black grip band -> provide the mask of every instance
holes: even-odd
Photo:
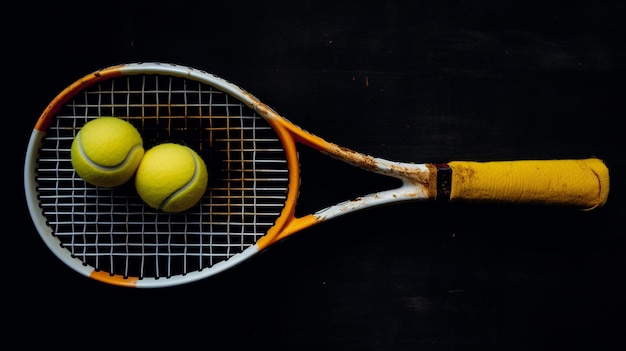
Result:
[[[446,202],[450,200],[452,177],[452,170],[447,163],[442,163],[438,164],[434,164],[437,171],[436,198],[436,202]]]

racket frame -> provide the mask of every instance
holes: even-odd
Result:
[[[431,199],[436,195],[436,175],[432,165],[395,162],[363,154],[327,141],[302,129],[280,115],[247,91],[217,76],[201,70],[181,65],[155,62],[120,64],[99,70],[85,76],[67,87],[50,102],[37,121],[31,135],[25,159],[24,179],[26,196],[30,214],[36,228],[44,242],[58,258],[84,276],[111,284],[132,287],[165,287],[198,280],[226,270],[246,260],[275,243],[306,228],[330,219],[367,208],[402,201]],[[272,126],[284,148],[288,166],[288,189],[284,209],[271,228],[251,246],[225,260],[216,263],[208,268],[166,278],[145,277],[141,278],[125,277],[96,270],[71,254],[55,236],[38,204],[36,179],[38,150],[53,118],[65,104],[84,89],[105,80],[123,76],[149,74],[174,76],[199,81],[232,96],[253,110]],[[400,179],[403,184],[398,188],[365,195],[339,203],[301,217],[295,216],[300,183],[300,173],[297,144],[303,144],[330,156],[366,170]]]

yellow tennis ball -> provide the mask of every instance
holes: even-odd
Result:
[[[146,152],[137,170],[135,178],[135,184],[138,194],[150,207],[168,212],[182,212],[194,206],[202,197],[206,190],[208,182],[208,172],[205,162],[194,150],[184,145],[173,143],[163,143],[153,147]]]
[[[143,141],[139,132],[131,123],[116,117],[101,117],[88,121],[78,132],[71,145],[71,162],[77,174],[84,180],[93,185],[103,187],[113,187],[121,185],[129,180],[135,172],[144,154]]]

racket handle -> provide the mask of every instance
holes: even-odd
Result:
[[[576,160],[531,160],[483,162],[455,161],[447,163],[452,172],[451,177],[450,201],[506,202],[510,203],[552,205],[568,206],[584,210],[589,210],[603,206],[606,202],[609,190],[609,171],[603,161],[595,158]]]

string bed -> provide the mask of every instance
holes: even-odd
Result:
[[[241,102],[210,86],[184,78],[155,75],[138,75],[115,78],[101,82],[81,92],[60,109],[50,126],[40,148],[37,171],[38,191],[41,210],[61,245],[84,263],[102,271],[123,276],[163,278],[204,269],[229,258],[254,244],[272,225],[283,209],[287,193],[288,176],[287,163],[281,143],[269,124]],[[197,205],[182,213],[163,213],[144,204],[135,191],[133,181],[117,188],[97,188],[86,183],[76,175],[71,165],[70,148],[75,135],[86,122],[101,116],[116,116],[128,121],[140,130],[146,149],[163,142],[175,142],[190,146],[202,156],[209,169],[209,184],[206,194]]]

